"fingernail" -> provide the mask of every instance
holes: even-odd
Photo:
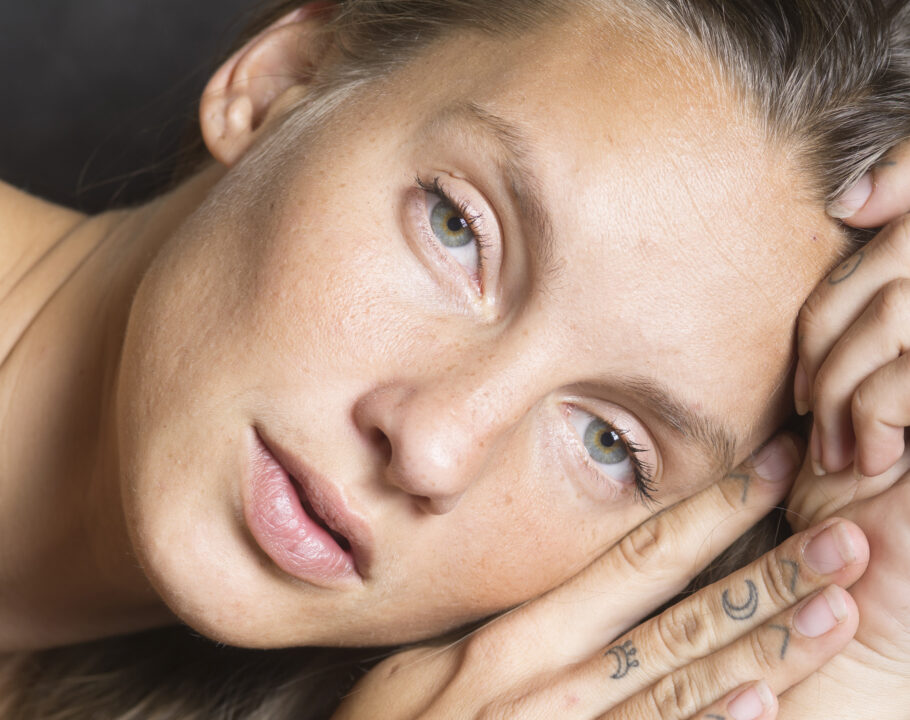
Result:
[[[801,359],[797,365],[794,383],[794,400],[797,413],[801,416],[806,414],[809,409],[809,389],[808,376]]]
[[[827,528],[811,540],[804,550],[804,557],[808,566],[818,574],[827,574],[835,572],[856,561],[856,552],[851,538],[845,526],[841,523],[837,523]]]
[[[855,214],[868,202],[873,190],[873,184],[871,173],[867,172],[855,185],[836,200],[828,205],[827,212],[830,216],[836,219],[846,219]]]
[[[847,617],[847,610],[841,590],[836,586],[829,586],[799,610],[794,619],[794,627],[804,636],[810,638],[816,638],[828,632]]]
[[[739,695],[728,704],[727,709],[732,720],[755,720],[772,707],[774,700],[772,692],[765,682],[760,682]]]
[[[768,482],[783,482],[792,477],[796,470],[798,459],[797,449],[791,438],[786,435],[779,435],[757,451],[752,459],[752,466],[756,474]]]
[[[817,476],[822,477],[827,474],[820,462],[821,454],[822,450],[820,436],[817,427],[817,423],[813,423],[810,440],[810,454],[813,473]]]

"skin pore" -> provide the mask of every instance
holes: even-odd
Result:
[[[215,166],[147,207],[90,218],[60,243],[62,270],[36,259],[0,300],[1,315],[33,317],[0,366],[0,494],[0,582],[0,613],[5,649],[38,647],[183,620],[212,638],[247,646],[387,643],[427,636],[537,595],[575,573],[656,509],[638,498],[630,462],[596,466],[583,437],[594,416],[605,419],[652,469],[655,503],[670,505],[750,454],[781,421],[792,354],[792,317],[840,252],[839,236],[800,176],[780,149],[771,148],[705,62],[688,62],[634,33],[578,17],[561,26],[507,40],[460,33],[344,104],[324,125],[303,132],[283,115],[309,92],[305,82],[275,94],[256,85],[258,65],[305,50],[311,21],[287,24],[234,60],[234,79],[202,105],[212,154],[235,166],[227,173]],[[367,531],[372,558],[362,577],[351,583],[306,582],[290,577],[256,544],[245,513],[255,432],[295,456],[332,488]],[[439,203],[425,188],[447,192],[483,242],[483,263],[466,246],[450,253],[431,224]],[[32,245],[16,236],[3,241],[3,271]],[[17,214],[38,219],[51,210],[22,199]],[[507,159],[524,166],[514,179],[500,171]],[[26,278],[37,290],[17,293]]]

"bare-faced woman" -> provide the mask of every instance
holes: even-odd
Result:
[[[757,452],[790,412],[794,323],[809,293],[855,248],[824,206],[909,133],[906,65],[815,73],[806,57],[760,85],[759,39],[739,38],[711,14],[727,3],[672,3],[678,19],[649,3],[398,3],[349,2],[288,7],[216,72],[201,102],[201,128],[213,162],[168,195],[141,207],[86,218],[3,187],[0,241],[0,469],[0,650],[32,651],[182,623],[219,642],[250,648],[382,645],[425,639],[544,594],[590,566],[585,575],[507,618],[513,651],[486,669],[471,655],[476,678],[508,663],[511,682],[491,683],[460,705],[429,699],[453,674],[408,676],[411,686],[386,685],[444,717],[476,717],[533,677],[554,694],[495,717],[536,717],[556,699],[581,698],[557,717],[741,717],[727,708],[749,693],[763,702],[754,718],[775,716],[774,698],[844,647],[858,626],[857,608],[845,591],[864,571],[869,549],[858,525],[829,521],[795,537],[726,587],[687,601],[707,620],[688,657],[660,658],[648,627],[608,650],[614,639],[680,588],[724,546],[786,496],[798,462],[797,443],[784,435]],[[805,13],[803,31],[832,41],[802,49],[837,63],[874,64],[885,40],[851,56],[852,30],[821,24],[822,4],[805,2],[783,14]],[[677,545],[631,573],[617,561],[646,536]],[[832,3],[855,24],[887,29],[885,5]],[[701,689],[673,715],[651,687],[678,687],[680,676]],[[377,673],[349,717],[420,717],[421,707],[382,711],[369,700]],[[871,78],[883,86],[862,103],[849,101]],[[686,609],[659,618],[663,628],[685,625]],[[363,42],[382,18],[385,44]],[[755,10],[756,22],[775,20],[768,8]],[[657,508],[685,504],[649,522]],[[736,39],[745,67],[733,68]]]

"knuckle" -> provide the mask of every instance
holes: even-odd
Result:
[[[899,317],[907,315],[908,303],[910,299],[910,279],[904,278],[899,278],[889,282],[879,291],[876,302],[873,307],[873,317],[876,322],[887,324]]]
[[[891,222],[887,227],[885,232],[882,236],[881,242],[886,252],[892,256],[892,258],[902,263],[906,263],[910,258],[910,215],[905,214]]]
[[[763,627],[751,633],[748,640],[750,659],[757,670],[757,677],[768,677],[775,670],[780,661],[780,647],[771,641],[777,639],[773,633],[765,632],[766,628]]]
[[[786,571],[787,566],[785,562],[790,559],[783,549],[768,555],[762,560],[761,571],[763,583],[773,605],[780,608],[789,607],[796,599],[795,589],[793,585],[793,574]]]
[[[701,706],[698,687],[688,673],[683,671],[673,673],[664,677],[652,686],[647,692],[648,704],[655,710],[655,717],[688,717],[694,715]]]
[[[500,633],[478,632],[463,640],[461,646],[462,667],[473,671],[480,667],[486,671],[490,671],[499,666],[500,662],[506,655],[505,649],[507,645]]]
[[[684,604],[672,606],[655,619],[655,631],[656,639],[670,658],[676,659],[700,656],[705,649],[712,646],[716,634],[707,620],[711,615],[704,611],[701,601],[693,599]]]
[[[825,327],[827,300],[826,294],[820,287],[813,291],[808,297],[800,310],[798,318],[798,323],[799,335],[804,338],[809,337],[816,331]]]
[[[895,245],[895,247],[906,252],[910,252],[910,213],[905,213],[891,222],[889,226],[890,234],[892,241]]]
[[[851,414],[855,425],[863,426],[868,424],[875,416],[875,407],[877,404],[874,397],[873,387],[869,382],[863,382],[855,391],[851,400]]]
[[[651,567],[663,567],[670,558],[671,550],[671,531],[664,517],[659,515],[644,523],[622,538],[616,547],[620,557],[634,572],[640,572]]]

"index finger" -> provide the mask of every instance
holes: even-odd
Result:
[[[796,443],[790,435],[779,435],[749,460],[718,482],[645,521],[574,578],[498,621],[468,640],[494,651],[501,666],[511,666],[528,675],[559,665],[582,661],[684,589],[687,584],[728,546],[785,497],[800,461]],[[541,652],[529,653],[529,642]]]
[[[828,211],[833,217],[842,219],[845,223],[857,228],[875,228],[883,226],[905,213],[910,212],[910,138],[894,149],[882,160],[878,163],[852,188],[829,207]]]

